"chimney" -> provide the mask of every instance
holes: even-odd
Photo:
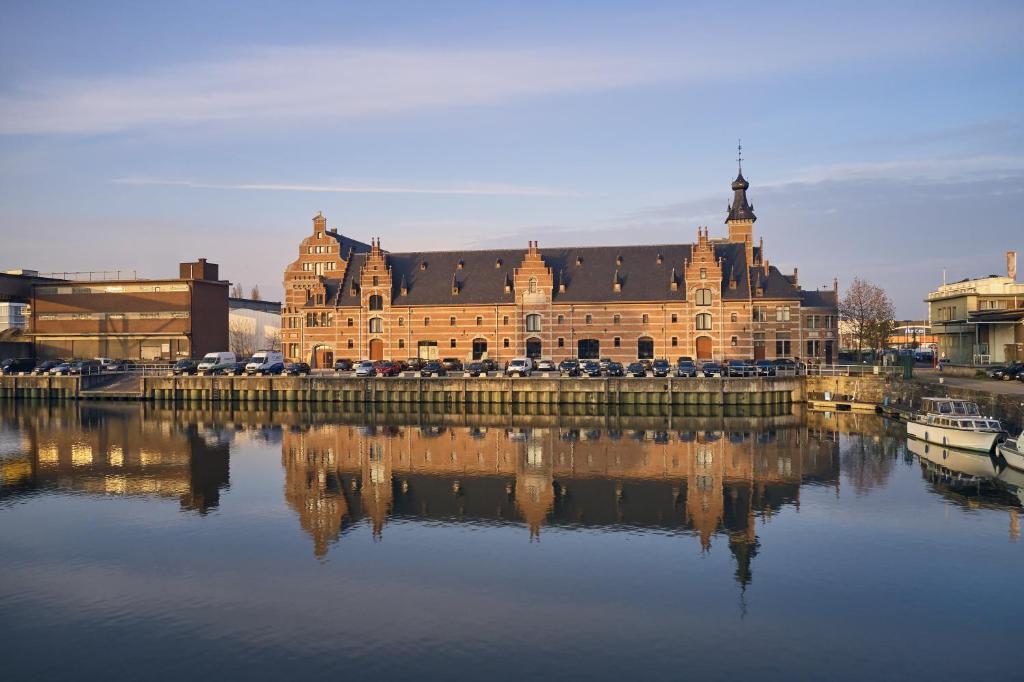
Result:
[[[1006,255],[1007,267],[1007,276],[1012,280],[1016,281],[1017,269],[1017,251],[1008,251]]]

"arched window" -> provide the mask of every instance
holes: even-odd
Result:
[[[374,294],[369,297],[369,311],[378,311],[383,309],[383,303],[382,296],[378,294]]]
[[[537,293],[537,278],[530,278],[528,282],[528,289],[529,293]]]
[[[710,288],[702,288],[695,291],[695,304],[699,306],[708,306],[712,304],[712,294]]]
[[[530,314],[526,316],[526,330],[530,332],[537,332],[541,330],[541,316],[538,314]]]
[[[382,333],[382,318],[378,317],[374,317],[369,320],[369,333],[373,334],[377,334]]]
[[[706,313],[701,313],[696,316],[696,330],[711,330],[712,326],[712,318],[710,314]]]

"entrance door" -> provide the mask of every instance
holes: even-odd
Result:
[[[600,354],[599,340],[595,339],[580,339],[578,342],[578,358],[582,360],[585,359],[598,359]]]
[[[753,342],[754,360],[763,360],[766,356],[764,334],[755,332],[753,335]]]
[[[371,339],[369,343],[369,352],[371,361],[376,361],[383,360],[383,341],[380,339]]]
[[[825,364],[833,364],[833,340],[825,340]]]
[[[534,337],[526,340],[526,351],[527,357],[534,359],[538,359],[541,357],[542,349],[542,344],[539,338]]]
[[[654,355],[654,342],[652,338],[648,337],[641,337],[638,341],[638,353],[637,355],[638,359],[653,359]]]
[[[487,340],[482,338],[473,339],[472,346],[472,360],[478,360],[483,359],[487,353]]]
[[[712,341],[711,337],[705,336],[701,336],[696,338],[696,350],[697,358],[703,360],[712,359]]]
[[[333,349],[322,347],[317,347],[314,352],[313,357],[313,368],[333,368]]]
[[[436,360],[438,357],[438,349],[436,341],[420,341],[418,344],[418,358],[422,360]]]

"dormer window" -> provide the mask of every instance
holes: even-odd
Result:
[[[498,258],[495,262],[495,268],[500,268],[502,265],[502,259]]]
[[[464,268],[464,262],[461,258],[457,263],[457,269],[461,269],[460,270]]]
[[[420,264],[420,270],[422,271],[427,269],[427,262],[425,261],[421,261]]]
[[[663,257],[661,253],[659,253],[656,258],[656,261],[659,265],[663,263]]]
[[[623,262],[623,259],[621,255],[617,255],[616,260],[616,265],[621,266]]]
[[[582,266],[583,262],[583,260],[582,256],[577,256],[576,261],[576,265],[578,266]]]

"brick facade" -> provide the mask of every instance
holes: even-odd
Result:
[[[746,183],[741,174],[733,184],[734,198],[727,221],[728,237],[712,238],[707,228],[699,228],[694,244],[563,248],[544,251],[532,240],[525,251],[503,250],[387,253],[376,238],[366,245],[330,229],[322,214],[313,218],[313,232],[300,243],[299,256],[284,273],[285,303],[282,322],[282,342],[286,357],[326,368],[336,359],[491,358],[501,362],[523,355],[560,360],[573,357],[606,357],[625,362],[641,358],[689,356],[698,359],[798,357],[829,360],[837,349],[837,290],[805,291],[798,286],[797,273],[785,276],[765,259],[763,243],[753,244],[753,210],[746,202]]]

